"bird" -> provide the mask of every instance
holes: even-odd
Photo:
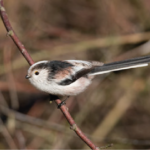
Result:
[[[27,72],[26,79],[28,79],[31,84],[38,89],[45,92],[53,95],[62,96],[73,96],[77,95],[82,92],[91,84],[92,80],[95,76],[96,75],[108,73],[115,71],[118,71],[133,68],[148,66],[148,63],[150,63],[150,56],[144,56],[142,57],[134,58],[121,61],[118,61],[110,63],[104,63],[96,61],[75,60],[50,60],[52,61],[46,60],[37,62],[30,66]]]

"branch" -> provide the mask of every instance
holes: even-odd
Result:
[[[60,109],[61,109],[62,112],[66,118],[70,125],[70,128],[75,131],[78,136],[93,150],[99,150],[99,148],[94,145],[84,134],[76,124],[75,122],[68,111],[68,110],[65,105],[62,105]],[[61,101],[62,100],[58,99],[54,101],[57,103],[58,106],[61,102]]]
[[[19,50],[30,65],[34,64],[34,62],[29,54],[15,33],[10,23],[6,12],[3,4],[3,0],[0,0],[0,14],[3,22],[5,26],[9,36],[10,36],[18,48]],[[69,113],[65,105],[62,105],[60,108],[62,112],[68,121],[71,127],[71,129],[73,129],[76,133],[90,148],[94,150],[99,150],[99,148],[94,145],[83,133],[76,124],[75,122]],[[60,101],[62,100],[58,99],[54,101],[56,102],[56,104],[58,105],[62,102]]]
[[[3,5],[3,0],[0,0],[0,13],[1,17],[6,29],[8,34],[12,39],[18,48],[19,50],[25,58],[30,65],[32,65],[34,62],[25,48],[23,44],[22,44],[17,36],[14,31],[9,21],[8,16]]]

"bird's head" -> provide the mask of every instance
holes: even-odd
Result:
[[[28,70],[28,72],[26,76],[26,80],[27,78],[31,83],[32,84],[37,87],[41,85],[42,84],[46,83],[48,79],[49,71],[51,71],[47,69],[49,68],[46,67],[48,61],[40,61],[36,63],[31,66],[30,67]]]

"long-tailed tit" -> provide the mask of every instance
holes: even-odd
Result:
[[[150,56],[145,56],[143,57],[135,58],[127,60],[110,63],[105,64],[100,62],[93,61],[73,60],[66,60],[62,61],[58,60],[48,61],[40,61],[32,65],[28,70],[28,72],[26,78],[38,89],[51,94],[61,96],[67,96],[76,95],[84,91],[91,82],[91,81],[95,75],[107,73],[114,71],[122,70],[127,69],[146,66],[150,63]]]

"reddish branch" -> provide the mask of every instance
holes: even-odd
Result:
[[[12,39],[18,48],[19,50],[25,58],[30,65],[32,65],[34,62],[25,48],[23,44],[22,44],[17,36],[14,31],[9,21],[7,14],[3,5],[3,0],[0,0],[0,11],[1,17],[6,28],[8,34]]]
[[[74,130],[79,137],[93,150],[99,150],[99,148],[94,145],[84,134],[76,124],[74,120],[71,116],[70,113],[69,113],[67,108],[65,107],[67,106],[62,105],[60,109],[61,109],[62,112],[68,121],[71,126],[69,127],[73,130]],[[58,99],[56,100],[55,100],[57,104],[57,105],[61,103],[61,101],[62,100]]]
[[[34,62],[29,54],[26,49],[20,41],[19,39],[15,33],[10,23],[6,12],[3,4],[3,0],[0,0],[0,14],[7,31],[9,36],[10,36],[18,48],[19,50],[25,58],[30,65],[34,64]],[[73,129],[76,133],[90,148],[94,150],[99,150],[99,148],[94,145],[83,133],[76,124],[75,122],[69,113],[68,110],[65,105],[62,105],[60,109],[61,109],[62,112],[68,121],[71,127],[71,129]],[[59,105],[61,102],[62,101],[58,99],[54,101],[57,103],[55,104]]]

